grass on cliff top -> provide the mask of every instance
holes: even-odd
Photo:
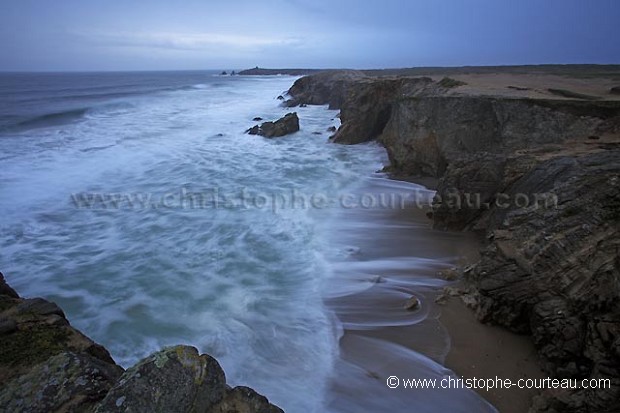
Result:
[[[556,95],[568,98],[573,98],[587,100],[599,100],[599,98],[595,96],[588,95],[579,93],[564,89],[557,89],[549,88],[548,91],[553,94]]]
[[[468,83],[461,81],[449,77],[445,77],[439,81],[438,84],[443,87],[446,88],[453,88],[465,85]]]

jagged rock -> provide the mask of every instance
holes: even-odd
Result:
[[[285,100],[285,98],[281,95],[280,95],[276,97],[278,98],[276,99],[281,100]]]
[[[255,117],[254,116],[253,121],[261,121],[264,119],[261,117]]]
[[[176,346],[162,350],[147,357],[125,372],[96,408],[94,413],[123,412],[238,413],[283,413],[281,409],[269,403],[265,397],[246,387],[238,387],[231,389],[226,383],[225,375],[218,362],[209,355],[200,355],[194,347],[184,346]]]
[[[224,373],[216,360],[207,355],[200,355],[195,348],[185,346],[167,348],[144,359],[134,366],[128,369],[95,410],[96,413],[119,412],[207,412],[212,406],[223,398],[226,392],[226,383]]]
[[[62,352],[50,358],[44,362],[32,368],[29,372],[3,384],[0,393],[0,412],[82,412],[91,411],[95,404],[103,398],[124,370],[118,366],[104,362],[86,354],[77,354],[69,352]]]
[[[349,86],[354,80],[364,78],[364,73],[357,71],[349,70],[347,71],[326,71],[303,77],[297,80],[289,90],[288,94],[293,98],[284,103],[289,107],[296,106],[302,103],[314,105],[318,105],[329,104],[329,109],[335,109],[339,108],[343,101]]]
[[[86,354],[112,366],[116,365],[107,350],[94,342],[70,326],[61,309],[55,304],[39,298],[35,299],[16,299],[5,295],[0,297],[0,317],[2,328],[0,328],[0,384],[26,373],[36,365],[58,354],[65,352],[71,352],[77,354]]]
[[[260,126],[256,125],[246,131],[249,134],[263,136],[269,138],[284,136],[299,131],[299,119],[296,112],[288,113],[282,118],[274,122],[263,122]]]
[[[228,391],[222,400],[210,409],[208,413],[285,413],[281,409],[274,405],[269,403],[267,398],[257,393],[252,389],[247,387],[239,386]]]
[[[0,271],[0,295],[3,295],[14,298],[19,298],[19,296],[6,282],[3,274]]]
[[[327,131],[330,132],[336,132],[337,128],[335,126],[331,126],[329,127],[328,127]]]

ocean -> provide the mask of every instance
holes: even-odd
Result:
[[[115,360],[125,368],[165,345],[188,344],[216,357],[226,372],[230,384],[251,386],[289,413],[399,411],[406,406],[417,406],[417,411],[494,411],[469,389],[423,398],[413,392],[386,393],[383,358],[404,374],[438,377],[451,373],[439,364],[450,344],[445,334],[424,343],[419,352],[387,340],[345,333],[395,325],[415,325],[429,316],[426,310],[411,318],[393,309],[372,317],[360,315],[359,301],[346,299],[377,288],[372,279],[389,271],[402,280],[368,301],[380,305],[384,293],[399,303],[417,288],[438,288],[442,284],[428,276],[405,284],[403,272],[420,267],[427,272],[447,267],[456,259],[454,251],[421,257],[369,257],[363,253],[377,247],[378,234],[395,223],[383,211],[394,211],[397,204],[381,204],[380,195],[408,196],[418,192],[427,197],[433,194],[413,184],[396,183],[375,172],[388,163],[384,149],[376,144],[346,146],[327,144],[327,127],[339,125],[338,112],[322,106],[296,107],[302,130],[290,136],[272,140],[245,134],[256,116],[272,121],[293,110],[281,107],[277,96],[284,94],[296,78],[287,76],[220,76],[213,72],[0,74],[0,269],[23,297],[42,296],[62,306],[73,326],[108,348]],[[371,372],[360,359],[377,366]],[[420,224],[404,225],[408,232]],[[374,404],[365,397],[375,393]]]

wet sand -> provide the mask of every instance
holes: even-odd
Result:
[[[374,208],[357,208],[339,211],[332,227],[334,252],[331,258],[335,272],[324,288],[324,298],[327,308],[334,312],[340,340],[340,358],[335,367],[335,375],[328,386],[328,411],[359,412],[362,405],[365,412],[445,412],[493,412],[524,412],[529,405],[532,393],[509,390],[478,394],[468,389],[405,390],[401,387],[391,390],[386,383],[387,378],[394,375],[400,378],[489,377],[515,378],[536,376],[538,370],[531,345],[527,339],[498,328],[485,326],[477,322],[471,312],[454,299],[442,306],[434,302],[444,287],[453,283],[439,277],[438,272],[470,261],[477,254],[478,242],[471,234],[434,231],[424,211],[411,202],[405,208],[378,206]],[[417,194],[419,198],[432,196],[432,192],[413,183],[390,180],[378,174],[366,180],[359,190],[360,194]],[[420,308],[414,311],[404,310],[404,304],[412,295],[420,299]]]

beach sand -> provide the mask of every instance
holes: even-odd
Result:
[[[530,338],[517,335],[502,328],[480,324],[470,309],[466,308],[458,297],[448,299],[444,305],[434,302],[445,286],[453,284],[441,278],[440,271],[470,262],[477,256],[479,244],[473,234],[433,231],[425,210],[410,205],[407,209],[389,208],[349,210],[337,224],[338,242],[356,252],[336,265],[335,278],[327,288],[326,306],[336,313],[343,329],[340,341],[341,364],[336,366],[336,378],[330,384],[334,406],[346,410],[347,399],[364,398],[369,393],[383,400],[384,411],[398,411],[417,402],[447,407],[452,411],[491,411],[488,406],[479,405],[467,395],[454,390],[426,391],[413,395],[386,390],[385,378],[397,373],[411,377],[427,377],[427,369],[434,363],[447,367],[458,377],[512,379],[542,377]],[[526,412],[536,391],[514,389],[477,392],[502,413]],[[361,190],[372,193],[411,190],[413,184],[375,177]],[[404,311],[403,305],[412,294],[421,301],[421,309],[413,312]],[[378,411],[379,407],[368,406],[368,411]],[[352,289],[345,294],[336,291]],[[409,354],[402,349],[414,350]]]

